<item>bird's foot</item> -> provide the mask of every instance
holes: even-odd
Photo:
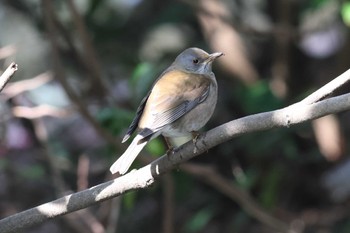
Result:
[[[199,132],[195,131],[192,132],[192,137],[193,137],[192,141],[194,145],[194,148],[193,153],[196,154],[198,152],[197,141],[200,136]]]
[[[170,146],[166,152],[167,156],[171,156],[172,155],[176,152],[176,147],[175,149],[172,145],[171,148]]]

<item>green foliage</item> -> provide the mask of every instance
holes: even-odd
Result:
[[[284,169],[283,169],[276,164],[272,167],[272,168],[268,170],[268,174],[263,177],[265,177],[263,181],[261,193],[260,191],[260,202],[264,207],[269,209],[270,208],[275,207],[278,202],[279,193],[280,187],[280,183],[283,179],[283,177]]]
[[[162,142],[161,138],[157,138],[151,141],[147,144],[146,149],[150,154],[155,156],[159,156],[164,154],[166,150],[166,145],[165,147],[163,140]]]
[[[257,82],[253,85],[249,86],[249,88],[242,85],[238,85],[235,89],[234,94],[235,98],[241,103],[241,106],[247,114],[249,114],[271,110],[276,109],[281,106],[281,101],[272,93],[268,82],[263,80]]]
[[[244,174],[241,174],[240,180],[236,178],[236,184],[238,184],[238,186],[246,190],[250,190],[251,189],[256,185],[260,175],[257,168],[253,166],[251,166],[245,170]]]
[[[150,87],[155,80],[158,74],[158,70],[156,69],[155,68],[153,64],[145,62],[144,62],[137,65],[133,73],[132,78],[130,84],[133,89],[133,92],[135,96],[133,99],[137,101],[134,105],[138,105],[138,104],[142,98],[146,95]]]
[[[215,211],[213,207],[211,206],[207,206],[209,207],[205,207],[197,211],[193,217],[186,223],[185,228],[185,232],[191,233],[198,232],[204,228],[213,217],[215,213]]]
[[[310,1],[306,1],[307,6],[310,8],[316,8],[320,7],[324,4],[325,4],[330,1],[335,1],[333,0],[312,0]]]
[[[127,111],[123,109],[119,108],[105,108],[100,111],[96,117],[97,119],[103,127],[107,129],[114,135],[118,135],[126,129],[127,127],[131,122],[134,116],[134,113],[130,111]]]
[[[30,180],[36,180],[45,177],[46,175],[44,167],[41,165],[35,164],[30,166],[29,166],[19,170],[22,177],[23,178]]]
[[[297,144],[294,137],[289,133],[295,131],[291,129],[276,129],[269,132],[260,132],[254,133],[240,137],[240,138],[236,139],[237,146],[244,147],[246,151],[249,155],[254,156],[258,158],[260,157],[267,158],[266,156],[270,155],[274,155],[276,152],[282,156],[290,158],[290,159],[295,158],[298,153]],[[253,144],[255,146],[246,146]]]
[[[122,196],[122,202],[125,208],[130,211],[131,210],[132,210],[135,205],[135,203],[137,200],[137,192],[129,192]]]
[[[341,9],[341,15],[345,24],[349,27],[350,27],[350,3],[349,1],[345,1],[342,6]]]

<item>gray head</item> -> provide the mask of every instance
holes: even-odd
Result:
[[[224,54],[220,52],[209,54],[203,50],[198,48],[188,48],[178,55],[175,60],[173,64],[175,68],[193,73],[203,74],[207,74],[211,72],[212,72],[212,62],[217,58],[223,55]]]

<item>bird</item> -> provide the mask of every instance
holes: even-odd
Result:
[[[212,62],[224,54],[221,52],[217,52],[209,54],[203,50],[199,48],[192,47],[185,50],[178,55],[170,66],[156,79],[147,95],[143,98],[129,127],[121,143],[125,143],[136,130],[138,132],[127,149],[114,163],[109,169],[112,174],[118,173],[122,175],[126,173],[140,152],[149,141],[161,135],[167,138],[188,136],[202,128],[208,122],[212,115],[216,106],[218,89],[216,78],[212,70]]]

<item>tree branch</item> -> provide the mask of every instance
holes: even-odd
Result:
[[[42,0],[42,4],[44,9],[44,13],[45,21],[48,32],[48,36],[51,43],[52,49],[53,58],[54,62],[55,76],[62,86],[70,100],[76,105],[77,109],[83,118],[94,128],[96,132],[108,142],[114,145],[118,145],[114,137],[110,133],[100,126],[100,124],[96,121],[87,108],[83,100],[76,94],[74,90],[69,84],[67,80],[66,73],[60,58],[59,46],[59,42],[58,42],[56,29],[53,18],[55,14],[53,9],[52,2],[48,1]]]
[[[319,89],[311,94],[300,102],[300,103],[307,104],[311,104],[316,102],[330,95],[336,90],[340,87],[350,81],[350,69],[348,69],[348,70]]]
[[[1,92],[9,80],[14,74],[18,69],[18,65],[16,63],[12,62],[0,77],[0,92]]]
[[[68,9],[72,16],[73,22],[77,30],[77,35],[79,36],[82,43],[84,55],[80,58],[83,60],[85,66],[88,71],[88,76],[92,77],[93,88],[94,92],[99,92],[99,95],[104,96],[111,96],[107,85],[101,76],[101,69],[97,58],[96,51],[95,51],[90,38],[88,34],[86,26],[84,22],[77,9],[73,0],[68,0]]]
[[[316,98],[311,101],[306,101],[309,97],[298,103],[279,110],[256,114],[228,122],[213,129],[201,135],[198,139],[195,146],[191,141],[178,148],[172,156],[164,155],[151,163],[137,170],[132,171],[125,175],[83,191],[71,194],[51,202],[27,210],[0,220],[0,233],[17,232],[21,229],[29,227],[50,219],[75,211],[123,194],[130,191],[148,187],[158,178],[184,162],[206,151],[215,146],[240,135],[252,132],[261,131],[279,127],[288,127],[308,121],[330,114],[350,110],[350,94],[345,94],[340,96],[334,97],[320,101]],[[349,70],[328,84],[328,88],[321,88],[316,92],[320,98],[327,96],[342,84],[339,84],[338,80],[342,80],[346,82],[350,79],[350,72]]]

